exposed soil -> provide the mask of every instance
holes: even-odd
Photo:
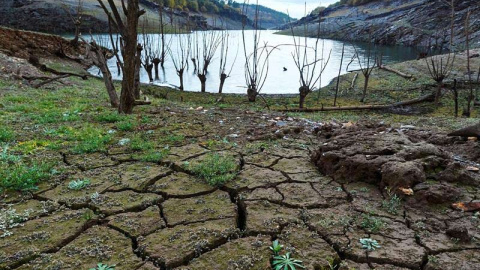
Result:
[[[52,138],[47,131],[65,126],[70,131],[88,126],[111,132],[111,142],[102,150],[87,154],[76,154],[62,136],[58,148],[42,148],[29,154],[29,159],[56,161],[58,173],[28,193],[9,192],[2,194],[1,211],[15,211],[23,217],[17,220],[18,226],[1,231],[0,254],[0,269],[88,269],[100,262],[116,266],[116,270],[157,269],[212,269],[225,270],[270,269],[270,242],[276,238],[294,258],[302,260],[308,269],[343,269],[388,269],[469,270],[480,269],[480,219],[477,208],[480,194],[480,174],[470,167],[479,168],[480,159],[477,141],[446,137],[444,133],[412,127],[397,128],[378,122],[339,123],[328,121],[311,121],[271,112],[245,110],[241,108],[222,109],[215,106],[194,108],[162,99],[155,99],[152,106],[141,108],[133,118],[139,124],[131,131],[121,131],[115,123],[98,122],[99,111],[107,104],[100,82],[68,79],[72,87],[65,90],[62,85],[40,90],[21,88],[34,94],[52,92],[59,95],[66,91],[61,102],[71,96],[83,94],[81,104],[88,104],[74,122],[44,123],[40,129],[35,117],[46,112],[17,111],[23,99],[13,96],[10,87],[2,112],[16,119],[8,122],[21,142]],[[194,175],[185,164],[201,164],[210,153],[231,157],[239,168],[238,176],[221,187],[213,187]],[[119,143],[123,138],[130,138],[144,132],[154,144],[153,148],[165,149],[165,138],[172,136],[178,139],[168,144],[168,153],[158,162],[147,162],[141,155],[152,149],[136,150]],[[368,252],[360,242],[363,237],[376,240],[381,247]],[[70,188],[71,180],[90,179],[90,185],[77,190]],[[72,104],[55,103],[64,110]],[[80,92],[92,83],[93,87]],[[399,200],[392,199],[395,193]]]

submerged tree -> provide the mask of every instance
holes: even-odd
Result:
[[[179,89],[184,92],[184,73],[187,67],[191,51],[192,44],[192,39],[191,34],[178,34],[176,39],[177,41],[176,46],[175,53],[170,49],[168,50],[176,71],[178,78],[179,76],[180,84]]]
[[[136,88],[135,75],[139,66],[138,62],[140,57],[138,47],[138,27],[139,17],[143,15],[145,11],[139,9],[139,0],[122,0],[121,5],[123,13],[123,17],[120,13],[116,5],[114,0],[97,0],[101,7],[108,17],[110,23],[112,23],[119,33],[121,37],[120,51],[123,59],[122,72],[123,70],[122,87],[119,108],[119,113],[129,114],[133,112],[133,108],[136,104],[135,97],[135,86]],[[104,1],[108,1],[108,9]]]
[[[144,19],[143,23],[142,32],[143,54],[142,53],[141,63],[146,71],[149,79],[149,82],[152,83],[154,79],[153,78],[153,71],[154,65],[153,60],[155,57],[155,49],[153,44],[151,35],[147,33],[148,23],[148,19]]]
[[[70,43],[74,46],[78,46],[78,42],[80,37],[80,28],[82,23],[83,7],[83,0],[78,0],[75,9],[74,13],[71,12],[69,7],[65,4],[63,7],[64,9],[68,14],[74,25],[75,29],[75,33],[74,37]]]
[[[199,79],[201,83],[201,92],[206,92],[206,85],[208,70],[210,66],[212,60],[220,44],[221,39],[221,35],[216,31],[202,31],[200,32],[196,32],[195,37],[195,42],[194,55],[198,66],[196,74]]]

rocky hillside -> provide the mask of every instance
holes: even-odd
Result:
[[[330,38],[354,41],[373,41],[379,44],[394,45],[423,46],[440,44],[444,47],[448,47],[450,38],[451,8],[447,1],[439,0],[390,0],[388,1],[375,1],[356,6],[344,5],[333,5],[320,12],[320,16],[313,13],[292,24],[298,34],[303,33],[303,25],[308,24],[310,31],[308,35],[314,35],[317,33],[318,19],[322,19],[322,35]],[[454,41],[457,46],[462,47],[465,40],[465,20],[467,12],[471,10],[471,44],[476,47],[480,47],[480,0],[455,0]],[[290,25],[285,25],[281,28],[285,34],[290,34]]]
[[[3,0],[0,6],[0,25],[19,29],[60,34],[74,32],[74,25],[69,14],[76,14],[76,9],[78,0]],[[233,29],[241,29],[241,23],[244,17],[237,11],[233,12],[220,12],[217,14],[193,12],[188,12],[177,10],[171,10],[165,7],[164,12],[164,21],[169,23],[173,22],[177,25],[186,25],[188,20],[190,20],[190,25],[193,23],[197,29],[210,29],[218,27],[218,21],[222,21],[226,28]],[[96,0],[82,0],[83,6],[83,21],[81,29],[83,33],[87,33],[91,30],[94,32],[106,32],[108,29],[107,19]],[[158,23],[158,6],[153,0],[140,0],[141,6],[147,11],[146,15],[151,23],[157,25]],[[252,23],[247,19],[248,24]]]

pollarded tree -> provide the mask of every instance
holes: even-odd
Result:
[[[73,13],[71,12],[69,7],[65,4],[63,6],[64,10],[68,13],[71,20],[74,25],[75,29],[75,35],[71,42],[72,46],[78,46],[78,42],[80,37],[80,27],[82,23],[83,7],[83,0],[78,0],[77,5],[74,9]]]
[[[122,0],[121,3],[122,16],[117,7],[114,0],[97,0],[103,10],[106,14],[110,22],[117,30],[121,37],[120,51],[123,59],[122,71],[123,74],[119,108],[118,109],[119,113],[131,114],[136,103],[135,98],[135,75],[137,71],[139,55],[138,45],[138,25],[139,19],[145,12],[144,10],[140,10],[139,4],[139,0]],[[107,2],[109,7],[107,8],[105,1]]]
[[[319,24],[317,30],[317,36],[312,46],[311,42],[312,42],[310,38],[308,38],[309,28],[307,24],[304,25],[303,34],[304,37],[296,37],[292,23],[291,25],[291,31],[294,43],[294,51],[292,55],[294,61],[300,77],[299,100],[299,108],[304,109],[305,100],[308,95],[315,90],[315,87],[320,80],[322,75],[326,68],[330,59],[331,51],[330,52],[327,59],[323,59],[324,53],[324,43],[323,41],[320,49],[320,24],[321,20],[319,18]]]
[[[237,48],[237,52],[234,59],[233,60],[229,65],[230,69],[228,70],[227,71],[228,60],[230,45],[230,33],[227,31],[222,31],[221,37],[220,54],[220,68],[219,72],[220,80],[219,93],[221,94],[223,91],[224,85],[226,80],[230,75],[232,71],[238,55],[238,46]]]
[[[179,34],[176,39],[177,40],[175,53],[169,48],[169,53],[180,81],[179,89],[182,91],[184,90],[184,73],[187,67],[191,50],[192,37],[190,36],[193,34]]]
[[[216,53],[221,41],[221,35],[216,31],[202,31],[200,32],[196,32],[195,37],[195,46],[194,51],[195,61],[198,66],[197,71],[197,76],[201,83],[201,92],[206,92],[206,85],[208,70],[212,60]]]

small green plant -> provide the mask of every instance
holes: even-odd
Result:
[[[135,129],[135,125],[132,122],[128,121],[122,121],[117,124],[117,129],[121,131],[133,131]]]
[[[305,269],[305,268],[302,261],[294,259],[290,257],[290,253],[285,253],[287,254],[283,255],[274,256],[272,265],[274,270],[296,270],[298,266],[298,268]]]
[[[392,195],[392,193],[390,189],[387,189],[387,194],[389,198],[388,200],[384,200],[382,203],[382,208],[386,210],[389,213],[393,215],[397,215],[399,210],[401,206],[401,198],[399,197],[395,194]]]
[[[135,136],[130,142],[130,148],[134,151],[143,151],[148,150],[154,148],[154,143],[146,138],[146,136],[139,135],[135,135]]]
[[[374,233],[380,231],[384,226],[385,225],[383,221],[380,219],[376,217],[371,216],[370,214],[364,214],[366,213],[362,214],[362,221],[360,225],[361,227],[371,233]]]
[[[125,116],[120,114],[116,112],[108,112],[97,115],[95,118],[96,121],[104,123],[114,123],[119,122],[125,120]]]
[[[152,162],[154,163],[159,162],[164,159],[168,155],[170,151],[168,147],[167,147],[159,151],[152,150],[145,153],[139,155],[138,158],[140,160],[146,162]]]
[[[15,137],[15,135],[13,131],[5,127],[0,127],[0,142],[8,142],[12,141]]]
[[[21,161],[11,164],[10,163],[0,162],[0,192],[9,191],[7,190],[18,191],[26,191],[33,190],[37,188],[37,184],[48,179],[52,173],[52,165],[43,163],[35,163],[27,164]]]
[[[280,252],[283,248],[283,245],[279,244],[279,242],[280,241],[276,240],[272,242],[272,246],[270,246],[270,250],[273,252],[274,256],[278,256]]]
[[[218,154],[207,154],[203,161],[198,164],[193,165],[187,162],[185,165],[185,167],[196,175],[206,180],[209,185],[216,186],[221,186],[227,182],[235,178],[237,174],[238,170],[238,166],[235,159],[230,156],[225,157]]]
[[[68,185],[68,189],[73,190],[80,190],[85,188],[89,186],[90,184],[90,180],[88,179],[80,179],[78,180],[72,180]]]
[[[433,264],[437,264],[438,262],[438,258],[436,256],[432,255],[428,255],[428,261],[432,263]]]
[[[363,249],[365,249],[368,251],[373,251],[381,247],[377,241],[370,238],[363,238],[359,240],[361,244]]]
[[[115,270],[115,265],[112,265],[110,266],[106,264],[100,263],[99,262],[95,268],[91,268],[88,270]]]

